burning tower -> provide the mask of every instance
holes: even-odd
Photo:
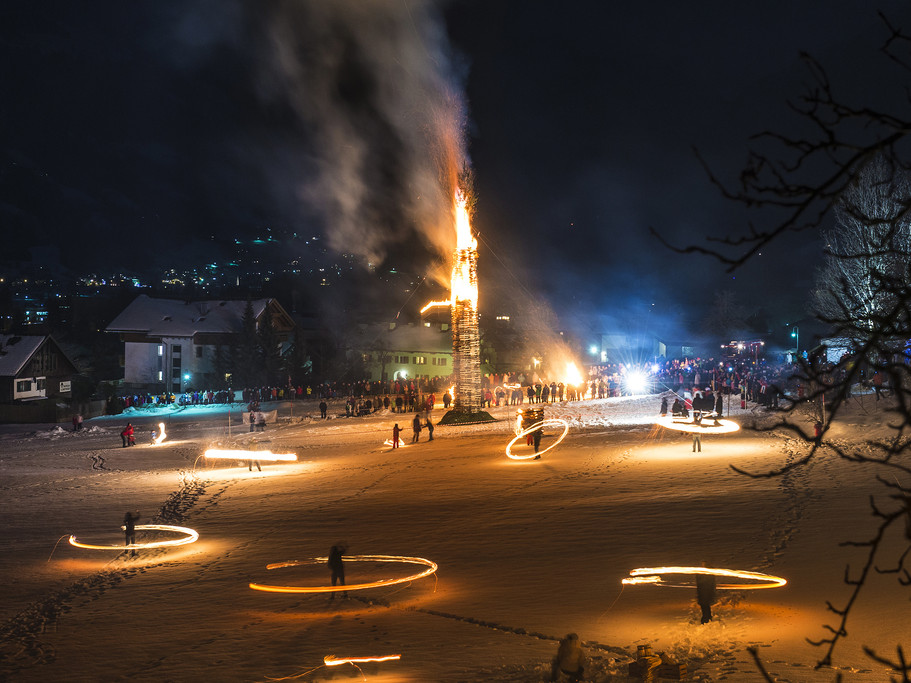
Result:
[[[472,235],[466,199],[462,192],[457,192],[455,199],[455,216],[457,239],[451,282],[451,306],[454,385],[454,413],[470,414],[481,412],[483,405],[483,395],[481,386],[479,322],[478,318],[477,241]]]

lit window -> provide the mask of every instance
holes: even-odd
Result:
[[[163,345],[158,345],[157,350],[157,354],[159,357],[163,356]]]

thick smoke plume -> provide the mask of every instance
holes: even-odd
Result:
[[[260,93],[266,102],[288,104],[305,125],[312,143],[311,176],[299,187],[299,199],[322,216],[330,244],[337,251],[356,254],[377,265],[392,248],[416,236],[448,258],[455,245],[451,203],[460,171],[468,165],[464,142],[465,106],[437,3],[418,0],[276,0],[270,4],[265,32],[270,63],[259,80]]]

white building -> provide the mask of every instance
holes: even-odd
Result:
[[[236,342],[242,330],[242,321],[247,302],[242,300],[185,302],[181,300],[163,299],[140,295],[107,326],[106,331],[118,333],[124,343],[124,383],[130,385],[178,393],[189,388],[202,389],[216,387],[216,355],[220,346],[225,351]],[[251,302],[258,329],[267,309],[271,314],[273,325],[279,338],[284,341],[295,325],[290,317],[275,299],[259,299]]]

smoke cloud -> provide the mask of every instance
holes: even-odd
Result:
[[[306,128],[310,144],[312,172],[296,190],[306,209],[321,216],[332,249],[354,254],[378,265],[396,245],[418,238],[448,259],[455,245],[451,204],[459,173],[468,163],[464,137],[467,110],[437,3],[421,0],[318,0],[306,1],[276,0],[269,4],[263,34],[268,59],[256,86],[265,104],[289,106]],[[257,0],[257,15],[262,16],[264,2]]]

